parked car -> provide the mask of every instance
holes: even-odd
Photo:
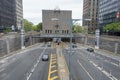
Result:
[[[49,55],[46,55],[46,54],[42,56],[42,61],[48,61],[49,59]]]
[[[87,51],[92,52],[94,52],[94,49],[92,48],[87,48]]]

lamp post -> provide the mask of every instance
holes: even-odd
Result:
[[[71,19],[70,21],[66,21],[70,24],[69,32],[70,30],[69,34],[70,40],[70,47],[69,60],[69,73],[70,71],[69,76],[69,80],[72,80],[72,78],[71,71],[72,73],[71,68],[72,70],[71,65],[71,61],[72,57],[71,59],[72,51],[72,38],[73,36],[72,31],[72,27],[75,22],[82,20],[91,21],[91,19]],[[58,21],[60,19],[56,18],[52,18],[51,20],[54,21]]]
[[[21,49],[25,49],[25,43],[24,45],[25,37],[25,33],[23,25],[23,20],[21,20]]]
[[[72,57],[71,59],[72,51],[72,39],[73,35],[72,32],[72,27],[75,22],[82,20],[91,21],[91,19],[71,19],[70,22],[70,47],[69,60],[69,73],[70,71],[69,76],[69,80],[73,80],[72,79],[71,71],[72,73],[71,68],[71,61]]]

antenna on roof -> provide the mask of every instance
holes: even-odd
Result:
[[[60,9],[57,5],[54,10],[54,13],[60,13]]]

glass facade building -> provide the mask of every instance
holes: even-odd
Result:
[[[118,22],[120,20],[118,19],[117,18],[117,14],[120,10],[120,0],[99,0],[99,26],[101,29],[108,24],[115,22]]]
[[[20,5],[15,3],[19,2],[17,1],[23,1],[21,0],[1,0],[0,3],[0,31],[4,30],[6,27],[11,27],[12,25],[16,27],[14,28],[17,28],[17,17],[19,13],[22,13],[17,11],[20,11],[24,12],[22,10],[22,3],[20,3],[21,5],[19,7],[21,7],[21,10],[18,10],[17,6],[18,8],[18,6],[16,5]],[[21,18],[23,18],[23,14],[24,13],[20,14],[21,16]]]

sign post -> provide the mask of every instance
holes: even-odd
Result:
[[[99,43],[100,31],[99,29],[96,30],[95,39],[95,49],[99,49]]]

